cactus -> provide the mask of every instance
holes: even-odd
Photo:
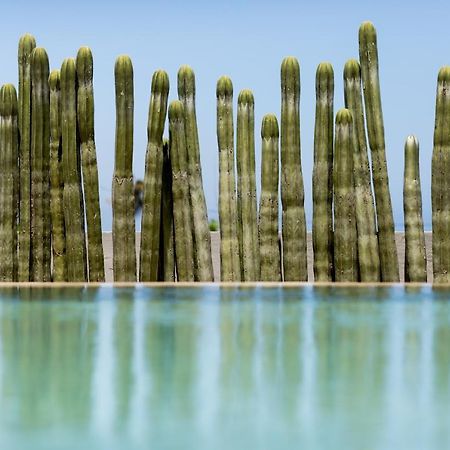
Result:
[[[170,103],[168,114],[169,119],[170,149],[170,158],[172,169],[172,182],[175,248],[177,275],[178,281],[194,281],[194,269],[192,216],[189,201],[188,166],[183,105],[181,102],[176,100]]]
[[[436,99],[436,109],[434,135],[434,142],[432,160],[432,233],[433,273],[434,282],[439,283],[448,283],[450,280],[450,181],[448,177],[450,170],[450,66],[445,66],[440,69],[438,76]]]
[[[405,244],[405,281],[418,282],[427,282],[426,256],[424,230],[422,211],[422,205],[419,162],[419,143],[415,136],[408,136],[405,145],[405,160],[403,201],[404,201]]]
[[[239,248],[237,225],[237,208],[235,178],[234,145],[233,110],[233,87],[231,79],[223,75],[218,81],[216,90],[217,104],[217,134],[219,154],[219,205],[220,241],[221,281],[240,281],[240,271]]]
[[[260,249],[261,281],[281,281],[280,261],[281,257],[278,241],[278,195],[279,173],[279,131],[278,122],[276,116],[272,114],[268,114],[263,117],[261,132],[262,143],[261,178],[261,192],[259,212],[259,243]]]
[[[333,172],[334,190],[334,258],[335,278],[336,282],[358,282],[357,236],[355,213],[355,198],[353,168],[354,139],[353,134],[353,122],[352,113],[347,109],[342,109],[336,114],[335,137],[335,152]]]
[[[378,236],[381,272],[381,280],[387,282],[399,282],[399,272],[393,215],[391,201],[385,151],[385,142],[378,69],[378,59],[376,31],[372,23],[364,21],[359,30],[359,49],[362,80],[364,88],[364,96],[368,136],[372,159],[372,170],[376,204],[376,211],[378,227]]]
[[[94,282],[101,282],[105,281],[101,218],[99,199],[99,188],[97,162],[94,134],[94,108],[93,85],[93,59],[91,50],[87,47],[83,47],[77,52],[76,65],[78,85],[77,96],[77,115],[80,144],[81,160],[85,201],[87,238],[89,281]]]
[[[354,173],[356,218],[357,226],[358,252],[359,266],[361,281],[366,282],[380,282],[380,259],[375,217],[375,210],[367,148],[361,88],[361,74],[359,62],[355,60],[348,60],[344,68],[344,79],[345,107],[351,111],[353,116],[353,131],[355,143],[354,150]]]
[[[81,166],[77,132],[77,120],[76,107],[77,103],[76,92],[76,64],[74,58],[66,58],[62,64],[60,74],[61,102],[61,128],[62,150],[63,196],[65,230],[66,234],[66,268],[68,281],[87,281],[86,252],[84,221],[84,203],[81,182]]]
[[[31,188],[31,164],[30,160],[31,142],[31,75],[30,62],[31,54],[36,45],[35,38],[29,34],[25,34],[20,38],[18,50],[19,83],[18,96],[18,124],[20,140],[19,152],[20,190],[19,226],[18,239],[18,281],[26,282],[30,280],[31,233],[31,206],[30,202]]]
[[[314,281],[333,281],[333,213],[332,209],[333,193],[333,180],[332,176],[333,166],[333,127],[334,115],[333,111],[334,89],[334,73],[332,65],[328,63],[320,63],[316,72],[316,110],[314,144],[313,193],[313,227],[312,231],[314,262]]]
[[[161,69],[153,74],[151,90],[151,96],[149,109],[147,131],[148,141],[145,160],[144,195],[143,203],[141,229],[140,256],[139,281],[156,281],[158,277],[158,261],[160,253],[159,247],[160,243],[161,197],[163,162],[163,135],[167,109],[169,86],[169,79],[167,73]]]
[[[304,190],[301,163],[300,122],[299,102],[300,98],[300,67],[297,59],[293,57],[288,57],[283,60],[281,67],[281,188],[282,210],[283,260],[284,281],[307,281],[308,276],[307,267],[306,236],[306,220],[304,208]]]
[[[49,78],[50,100],[50,196],[52,244],[53,254],[53,281],[58,281],[62,282],[67,281],[66,268],[66,257],[65,253],[66,245],[64,217],[63,197],[62,164],[61,131],[60,80],[60,74],[59,70],[53,70],[50,74]]]
[[[209,229],[206,203],[203,189],[201,167],[199,143],[196,118],[195,101],[195,76],[193,70],[188,66],[182,66],[178,72],[178,94],[179,100],[183,103],[188,163],[188,172],[189,188],[192,216],[194,247],[194,259],[195,277],[196,281],[210,282],[214,281],[214,279],[211,250],[211,237]]]
[[[135,207],[134,203],[132,163],[133,159],[133,118],[134,114],[133,73],[132,62],[128,56],[124,55],[118,57],[115,64],[116,125],[115,154],[115,164],[112,185],[113,219],[113,261],[114,281],[124,281],[129,282],[136,281],[135,221],[134,214]]]
[[[32,53],[30,62],[31,66],[32,95],[31,110],[32,133],[31,138],[31,260],[30,281],[51,281],[51,226],[50,203],[50,182],[49,178],[50,156],[50,111],[49,74],[49,61],[46,51],[41,48],[35,48]]]
[[[17,236],[18,202],[19,198],[18,146],[19,142],[18,135],[18,105],[16,89],[12,84],[4,84],[0,90],[0,249],[1,253],[0,264],[0,281],[5,282],[10,282],[17,281],[18,275]]]
[[[260,277],[259,244],[258,238],[255,163],[254,124],[254,98],[251,90],[242,90],[238,97],[237,124],[237,149],[236,153],[237,163],[237,185],[238,225],[239,229],[238,233],[240,250],[241,276],[241,281],[258,281]]]

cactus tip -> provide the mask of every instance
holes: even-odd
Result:
[[[342,108],[337,112],[336,117],[336,124],[343,125],[349,125],[353,122],[353,118],[352,114],[350,110],[345,108]]]
[[[355,59],[350,59],[345,63],[344,70],[344,78],[347,79],[356,79],[360,78],[360,71],[361,71],[359,62]]]
[[[180,120],[183,118],[184,114],[184,110],[182,102],[178,100],[175,100],[170,103],[169,107],[168,112],[169,121],[173,121]]]
[[[441,83],[450,83],[450,66],[444,66],[440,68],[438,76],[438,82]]]
[[[252,105],[254,104],[254,97],[252,91],[248,89],[244,89],[240,91],[238,98],[238,103],[245,105],[245,104]]]
[[[230,96],[230,98],[233,94],[233,87],[232,80],[227,76],[221,76],[217,82],[216,93],[217,97],[222,96]]]
[[[277,118],[275,114],[266,114],[263,118],[262,122],[261,133],[261,137],[264,139],[274,138],[278,138],[279,136],[279,129],[278,122]]]
[[[168,94],[170,85],[169,84],[169,79],[168,75],[164,70],[160,69],[155,71],[152,77],[151,91],[153,92],[157,92],[163,95],[167,95]]]

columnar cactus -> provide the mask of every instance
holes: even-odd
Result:
[[[422,211],[422,205],[419,162],[419,144],[416,136],[408,136],[405,145],[404,189],[403,191],[405,234],[405,281],[418,282],[427,282],[426,256],[424,230]]]
[[[194,281],[194,260],[192,219],[189,201],[188,164],[183,105],[181,102],[176,100],[171,103],[168,110],[169,124],[170,143],[169,147],[172,170],[172,182],[173,204],[175,247],[177,277],[178,281]]]
[[[281,67],[281,188],[282,210],[283,260],[284,281],[307,281],[306,222],[304,207],[304,190],[301,164],[300,131],[300,114],[299,110],[300,94],[300,68],[297,59],[293,57],[288,57],[283,60]]]
[[[18,151],[19,140],[18,135],[18,109],[17,94],[15,88],[12,84],[4,84],[0,90],[0,250],[1,254],[0,261],[0,281],[5,282],[18,281],[17,235],[17,228],[19,192]]]
[[[31,75],[30,62],[31,54],[36,45],[35,38],[29,34],[25,34],[20,38],[18,50],[19,83],[18,96],[18,122],[20,141],[19,153],[20,167],[20,195],[18,246],[18,281],[30,281],[31,232],[31,205],[30,201],[31,189],[31,163],[30,159],[31,143]]]
[[[87,47],[81,47],[77,53],[76,64],[78,84],[77,97],[77,112],[83,180],[85,201],[87,236],[88,264],[89,272],[89,282],[103,282],[105,279],[100,206],[97,161],[94,132],[94,107],[93,84],[93,59],[91,50]]]
[[[52,241],[53,257],[53,271],[52,280],[62,282],[67,281],[66,268],[66,243],[64,217],[63,194],[62,157],[61,137],[60,74],[59,70],[53,70],[50,74],[49,78],[50,100],[50,197]]]
[[[436,99],[436,109],[434,135],[434,143],[432,159],[432,229],[433,235],[432,239],[433,255],[433,274],[434,282],[439,283],[448,283],[450,280],[450,181],[449,177],[450,169],[450,66],[445,66],[440,69],[438,76]]]
[[[276,116],[272,114],[268,114],[263,117],[261,132],[262,142],[261,175],[261,192],[259,212],[259,243],[260,247],[261,281],[281,281],[280,258],[281,260],[280,250],[278,240],[278,195],[279,173],[279,131],[278,122]]]
[[[332,176],[333,166],[333,145],[334,111],[333,107],[334,93],[334,72],[331,63],[320,63],[316,72],[316,110],[314,144],[313,193],[313,227],[312,231],[314,260],[314,280],[318,282],[323,281],[333,281],[333,213],[332,209],[333,193],[333,180]]]
[[[163,162],[163,134],[167,110],[169,87],[169,79],[167,73],[162,70],[158,70],[153,74],[148,118],[147,132],[148,140],[146,154],[144,185],[144,192],[141,227],[139,281],[156,281],[158,277],[158,261],[160,253],[160,237],[159,233],[161,216],[161,198]]]
[[[348,60],[344,68],[344,81],[345,105],[353,114],[353,128],[355,144],[353,161],[354,167],[355,201],[357,229],[359,269],[361,281],[366,282],[380,282],[380,259],[375,217],[375,210],[367,148],[361,88],[361,74],[359,62],[355,60]]]
[[[353,122],[352,113],[347,109],[342,109],[336,114],[335,137],[335,149],[333,173],[334,187],[334,256],[335,278],[336,282],[358,282],[357,236],[355,214],[355,198],[353,168],[354,139],[353,134]]]
[[[233,113],[233,87],[231,79],[227,76],[223,76],[218,80],[216,89],[217,105],[217,133],[219,156],[219,206],[220,242],[221,281],[240,281],[240,271],[239,248],[237,225],[237,209],[234,158],[234,136]]]
[[[378,67],[378,59],[376,31],[372,23],[364,22],[359,29],[359,49],[362,80],[364,88],[364,96],[368,136],[372,159],[372,170],[376,204],[381,274],[381,280],[387,282],[399,282],[399,270],[395,237],[395,231],[389,186],[385,148],[384,128],[381,101]]]
[[[113,219],[113,263],[114,281],[120,281],[131,282],[136,281],[135,219],[134,215],[135,209],[133,187],[134,186],[132,169],[133,153],[133,129],[134,107],[133,70],[131,59],[126,54],[118,57],[115,63],[116,125],[115,150],[115,164],[112,185]]]
[[[237,147],[236,151],[237,165],[237,178],[238,232],[240,250],[241,272],[241,281],[258,281],[260,276],[259,244],[258,237],[257,212],[255,166],[254,121],[254,98],[251,90],[242,90],[238,97],[237,124]]]
[[[77,83],[76,70],[76,64],[74,58],[68,58],[63,61],[60,74],[61,102],[61,122],[62,160],[64,219],[66,235],[66,268],[68,281],[87,281],[86,252],[84,220],[84,202],[81,181],[81,170],[77,131],[77,119],[76,108],[77,104],[76,87]]]
[[[30,281],[51,281],[51,229],[49,169],[50,165],[50,106],[49,79],[49,61],[46,51],[42,48],[35,48],[32,53],[31,58],[32,101],[31,116],[32,129],[31,140],[31,266]]]
[[[186,141],[188,161],[188,167],[189,187],[192,216],[194,247],[194,257],[195,277],[196,281],[204,281],[202,282],[214,281],[213,269],[211,251],[211,237],[209,229],[206,203],[203,189],[198,132],[197,128],[195,104],[195,76],[193,70],[188,66],[182,66],[178,72],[178,96],[184,107]]]

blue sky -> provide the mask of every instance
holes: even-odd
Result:
[[[143,178],[146,141],[146,128],[151,76],[155,69],[162,68],[168,72],[171,84],[170,99],[176,99],[176,74],[180,65],[189,64],[195,70],[197,83],[197,110],[204,184],[210,218],[217,217],[218,177],[215,89],[217,79],[225,73],[233,79],[236,103],[238,92],[244,88],[252,89],[255,96],[255,122],[257,174],[259,185],[260,147],[260,127],[262,116],[269,112],[280,114],[280,90],[279,71],[282,58],[291,54],[299,58],[301,69],[301,126],[302,160],[305,183],[305,204],[309,225],[312,213],[311,186],[315,100],[314,82],[316,67],[322,61],[331,61],[335,71],[335,112],[343,106],[342,69],[346,60],[358,56],[358,27],[363,20],[373,21],[378,31],[381,84],[391,191],[397,230],[403,228],[403,211],[402,200],[404,140],[408,134],[417,134],[421,145],[421,170],[425,227],[431,229],[431,202],[430,197],[431,159],[437,72],[442,65],[450,64],[450,10],[445,1],[413,2],[388,2],[383,0],[367,5],[364,1],[316,2],[286,1],[270,2],[262,0],[217,2],[197,1],[90,2],[83,0],[67,3],[42,0],[38,2],[15,1],[3,4],[0,19],[0,83],[17,82],[17,44],[21,33],[30,32],[49,53],[51,68],[59,68],[64,57],[74,56],[81,45],[91,46],[94,57],[94,72],[96,139],[99,165],[103,226],[105,230],[111,229],[110,189],[114,162],[114,138],[115,118],[113,69],[115,58],[120,54],[128,54],[133,60],[135,80],[134,174],[136,178]]]

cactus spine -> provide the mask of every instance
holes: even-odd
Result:
[[[220,241],[221,281],[240,281],[240,271],[239,248],[237,225],[237,210],[235,176],[234,145],[233,106],[233,87],[231,79],[223,75],[218,81],[216,89],[217,105],[217,134],[219,154],[219,205]]]
[[[278,195],[279,173],[279,131],[278,122],[276,116],[272,114],[264,115],[261,129],[262,147],[261,186],[261,192],[259,214],[259,241],[260,249],[261,281],[281,281],[280,258],[281,260],[278,238]]]
[[[354,173],[355,195],[359,266],[361,281],[366,282],[380,282],[380,259],[375,217],[375,210],[371,182],[365,130],[361,88],[361,72],[359,63],[355,60],[348,60],[344,68],[344,81],[345,105],[353,114],[353,131],[355,143],[354,150]]]
[[[133,157],[133,129],[134,107],[133,70],[131,59],[125,54],[117,58],[115,65],[116,124],[115,155],[115,164],[112,185],[113,219],[113,261],[114,281],[136,281],[135,220],[134,216],[135,212],[132,165]]]
[[[254,98],[251,90],[242,90],[238,97],[237,124],[237,186],[239,239],[241,268],[241,281],[258,281],[260,276],[259,248],[257,218],[256,180],[255,175],[255,154],[254,131]]]
[[[30,274],[31,240],[31,205],[30,201],[31,189],[31,163],[30,159],[31,145],[31,67],[30,62],[31,54],[36,45],[35,38],[29,34],[25,34],[20,38],[18,50],[19,83],[18,96],[18,123],[20,139],[19,155],[20,189],[19,225],[18,242],[18,281],[30,281]]]
[[[332,65],[328,63],[320,63],[317,69],[316,76],[316,110],[314,144],[313,193],[313,227],[312,231],[314,260],[314,281],[333,281],[333,213],[332,209],[333,193],[333,180],[332,176],[333,166],[333,131],[334,111],[333,107],[334,97],[334,73]]]
[[[281,67],[281,188],[282,210],[283,260],[284,281],[307,281],[306,222],[304,207],[304,190],[301,164],[300,121],[299,103],[300,99],[300,67],[297,59],[293,57],[288,57],[283,60]]]
[[[77,117],[76,108],[77,104],[76,89],[77,82],[76,73],[76,64],[74,58],[68,58],[63,61],[60,74],[61,102],[61,122],[62,160],[64,219],[66,235],[66,268],[68,281],[87,281],[86,252],[84,221],[84,203],[81,182],[81,166],[77,132]]]
[[[195,76],[193,70],[188,66],[182,66],[178,72],[178,96],[184,107],[186,142],[188,162],[188,170],[189,188],[192,216],[194,247],[194,257],[195,277],[196,281],[210,282],[214,281],[213,269],[211,251],[211,237],[209,229],[206,203],[203,189],[198,132],[197,126],[195,104]]]
[[[335,278],[336,282],[358,282],[357,239],[355,212],[355,198],[353,168],[353,160],[354,146],[352,113],[347,109],[342,109],[336,114],[335,137],[335,153],[333,173],[334,187],[334,256]]]
[[[94,134],[94,107],[93,84],[93,59],[91,50],[87,47],[81,47],[77,54],[76,65],[78,85],[77,96],[77,112],[83,180],[85,201],[87,236],[88,263],[89,273],[89,282],[100,282],[105,281],[101,218],[99,199],[99,188],[97,162]]]
[[[173,101],[169,107],[168,115],[169,119],[170,146],[170,157],[172,168],[172,182],[173,204],[175,248],[177,275],[178,281],[194,281],[194,265],[191,209],[189,202],[188,166],[183,105],[180,101]]]
[[[422,205],[419,162],[419,143],[415,136],[408,136],[405,145],[404,195],[405,250],[405,281],[418,282],[427,282],[426,258],[424,228],[422,213]]]
[[[60,86],[60,74],[59,70],[53,70],[50,74],[49,78],[50,100],[50,197],[52,242],[53,256],[53,281],[67,281],[66,268],[66,257],[65,253],[66,245],[64,218],[63,195],[62,167],[61,128]]]
[[[1,254],[0,263],[0,281],[5,282],[9,282],[18,281],[17,237],[18,201],[19,190],[18,167],[18,109],[17,94],[13,85],[9,84],[4,84],[0,91],[0,250]]]
[[[161,199],[163,160],[163,135],[167,109],[169,86],[169,79],[167,73],[161,69],[153,74],[151,90],[151,96],[149,109],[147,131],[148,141],[146,153],[144,185],[144,193],[142,213],[141,231],[139,281],[156,281],[158,277],[158,261],[160,253],[160,241]]]
[[[399,282],[399,273],[393,216],[389,186],[385,148],[384,128],[381,101],[378,67],[378,59],[376,31],[372,23],[364,22],[359,29],[359,48],[362,79],[364,87],[364,97],[369,143],[371,149],[373,182],[375,194],[381,274],[381,280],[387,282]]]

